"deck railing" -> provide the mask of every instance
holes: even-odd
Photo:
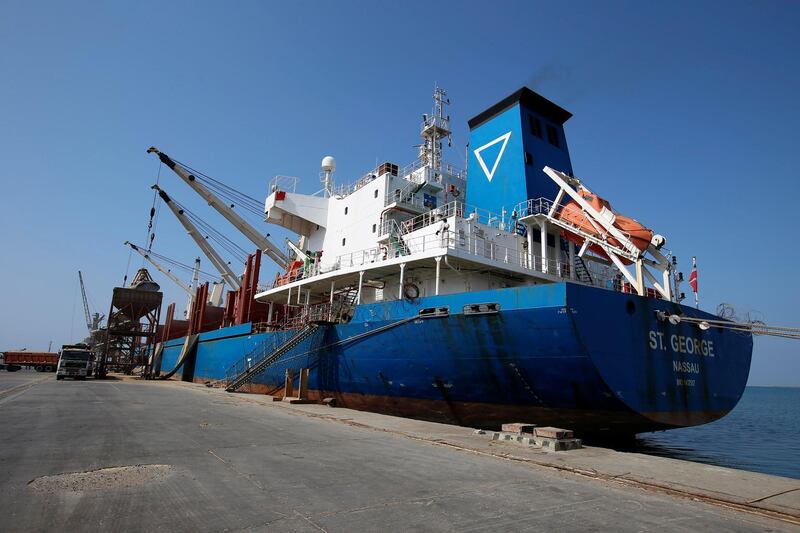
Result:
[[[384,245],[372,247],[339,255],[331,260],[310,264],[297,272],[292,281],[311,278],[322,274],[355,267],[373,265],[404,255],[420,254],[440,249],[443,253],[449,250],[457,251],[463,256],[471,256],[496,263],[499,267],[508,266],[533,272],[542,273],[566,280],[578,281],[571,271],[572,268],[567,260],[550,258],[546,260],[535,252],[531,253],[522,245],[518,248],[507,247],[490,241],[479,235],[449,229],[438,232],[413,237],[401,236],[405,252]],[[618,278],[610,268],[590,263],[587,267],[591,274],[591,285],[612,289],[618,285]],[[289,283],[284,277],[272,287],[276,287]]]

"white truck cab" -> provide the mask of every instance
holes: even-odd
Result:
[[[88,346],[84,344],[77,344],[75,345],[64,345],[61,350],[56,373],[56,379],[60,380],[67,377],[84,380],[87,376],[91,375],[93,363],[92,358],[92,354]]]

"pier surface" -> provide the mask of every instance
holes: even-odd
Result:
[[[230,393],[193,384],[115,379],[103,381],[56,381],[53,374],[0,372],[0,529],[4,531],[239,531],[497,531],[514,530],[715,531],[796,530],[800,520],[800,481],[662,458],[591,448],[555,454],[492,441],[469,429],[314,405],[290,405],[254,395]]]

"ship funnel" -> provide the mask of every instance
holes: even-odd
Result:
[[[528,88],[522,88],[469,120],[470,134],[468,160],[468,183],[466,203],[498,214],[528,199],[545,198],[553,200],[558,192],[558,188],[544,172],[544,167],[548,166],[569,175],[573,174],[563,126],[572,114]]]

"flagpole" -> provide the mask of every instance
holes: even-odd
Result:
[[[697,274],[697,267],[696,256],[693,256],[692,260],[693,262],[693,266],[692,277],[694,281],[693,288],[694,295],[696,308],[699,309],[699,297],[698,293]]]

